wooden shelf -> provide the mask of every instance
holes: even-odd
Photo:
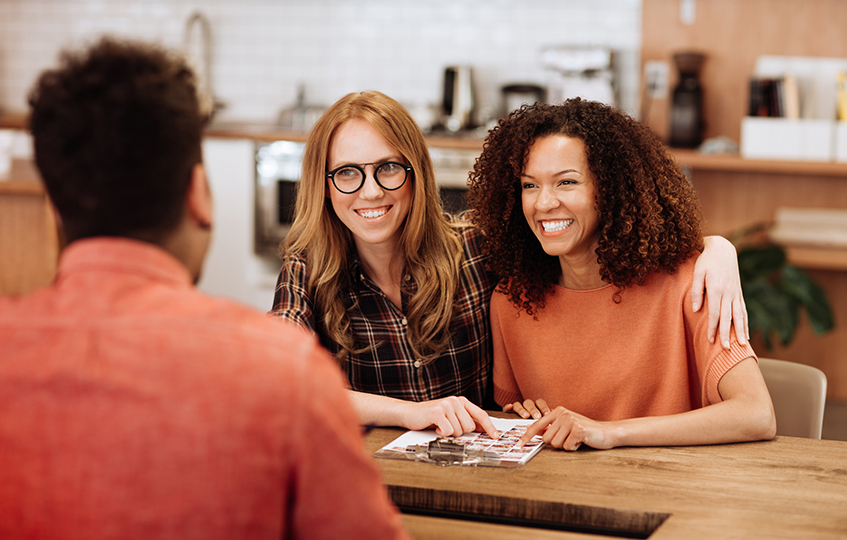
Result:
[[[799,267],[807,269],[828,270],[833,270],[842,271],[847,270],[847,249],[832,249],[815,247],[793,246],[786,246],[786,252],[789,262]]]
[[[723,154],[703,154],[696,150],[671,149],[680,165],[689,167],[696,170],[722,171],[733,172],[745,172],[831,176],[843,177],[847,180],[847,163],[804,161],[793,161],[745,159],[739,155]]]

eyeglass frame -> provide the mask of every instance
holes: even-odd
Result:
[[[367,178],[367,174],[363,168],[373,164],[374,170],[372,176],[381,189],[388,191],[395,191],[403,187],[408,180],[410,175],[414,170],[412,166],[389,160],[389,161],[358,164],[348,164],[342,165],[326,173],[326,178],[330,179],[333,185],[340,193],[347,194],[352,194],[358,192],[364,185]],[[378,179],[377,171],[383,166],[388,164],[398,165],[403,168],[405,172],[405,176],[403,182],[398,186],[394,188],[385,187]],[[342,191],[335,182],[335,174],[340,170],[351,167],[356,169],[362,174],[362,180],[359,186],[352,191]]]

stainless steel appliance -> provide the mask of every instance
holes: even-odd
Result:
[[[254,246],[256,253],[269,254],[277,254],[279,244],[286,236],[293,220],[297,186],[301,173],[302,159],[305,143],[292,141],[277,141],[267,144],[259,144],[256,151],[255,212],[255,225]]]
[[[296,192],[301,173],[302,158],[305,146],[304,142],[286,141],[278,141],[270,143],[259,143],[256,148],[255,187],[255,223],[254,246],[256,253],[264,255],[277,255],[280,242],[285,238],[294,219]],[[467,208],[466,197],[468,172],[472,169],[479,150],[470,149],[431,147],[430,152],[434,167],[436,181],[445,211],[456,214]]]
[[[445,68],[444,81],[443,108],[444,117],[443,124],[448,131],[454,132],[473,127],[473,116],[475,104],[475,99],[471,68],[467,66],[453,66]]]

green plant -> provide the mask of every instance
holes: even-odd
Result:
[[[831,307],[825,293],[805,272],[789,263],[784,248],[769,241],[761,241],[739,248],[738,257],[742,288],[748,313],[751,335],[761,332],[765,347],[770,351],[773,345],[771,337],[774,333],[784,347],[792,341],[799,323],[801,308],[805,309],[810,324],[815,333],[822,334],[831,330],[834,325]],[[740,234],[748,238],[766,229],[765,225],[757,225]]]

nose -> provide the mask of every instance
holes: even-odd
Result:
[[[360,191],[361,198],[370,200],[371,199],[377,199],[383,196],[384,192],[380,185],[376,182],[375,175],[375,166],[369,164],[370,174],[365,168],[365,176],[364,183]]]
[[[555,196],[551,189],[547,187],[542,187],[539,192],[535,205],[536,209],[543,211],[551,210],[556,208],[560,205],[559,201]]]

